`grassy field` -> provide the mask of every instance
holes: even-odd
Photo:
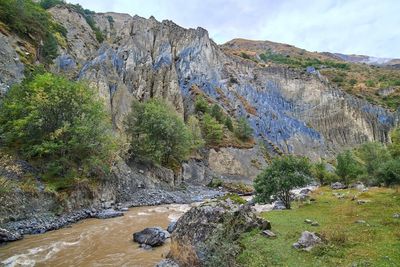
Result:
[[[317,201],[305,203],[296,203],[292,210],[264,212],[261,216],[271,221],[272,229],[278,236],[274,239],[269,239],[254,231],[243,236],[241,242],[244,249],[237,259],[240,264],[244,266],[335,266],[400,266],[400,218],[393,218],[394,213],[400,213],[400,189],[372,188],[368,192],[361,193],[355,190],[339,190],[333,191],[327,188],[321,188],[311,196]],[[306,230],[318,233],[324,238],[324,244],[316,247],[310,252],[298,251],[292,248],[292,244],[297,241],[301,233]],[[361,199],[371,201],[361,205],[351,199],[356,194],[359,201]],[[305,218],[318,222],[321,226],[312,226],[304,222]],[[332,194],[336,192],[344,193],[345,197],[340,199]],[[356,223],[357,220],[364,220],[366,223]]]

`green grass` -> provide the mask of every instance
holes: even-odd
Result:
[[[374,188],[369,191],[359,195],[357,199],[368,199],[372,201],[359,206],[356,201],[351,200],[352,195],[360,194],[356,191],[344,190],[347,196],[343,199],[337,199],[330,189],[323,188],[314,194],[315,202],[294,204],[293,210],[273,211],[261,214],[263,217],[271,221],[272,229],[278,236],[274,239],[268,239],[261,235],[258,230],[243,235],[241,241],[243,250],[236,260],[243,266],[357,266],[399,266],[400,260],[400,219],[393,218],[393,214],[400,211],[400,192],[385,188]],[[304,230],[320,233],[325,241],[323,245],[314,248],[311,252],[299,251],[292,248],[292,244],[297,241]],[[319,222],[320,226],[316,227],[304,223],[304,219],[311,219]],[[367,224],[356,224],[356,220],[365,220]]]

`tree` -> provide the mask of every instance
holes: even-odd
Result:
[[[217,122],[211,115],[207,114],[206,113],[203,117],[202,122],[202,130],[204,138],[207,144],[212,145],[219,144],[221,141],[223,137],[223,129],[222,125]]]
[[[204,96],[199,96],[196,98],[195,105],[195,110],[196,112],[200,112],[204,113],[208,112],[209,107],[207,102]]]
[[[400,157],[400,127],[395,128],[390,134],[391,139],[391,143],[388,147],[390,154],[391,152],[392,157],[396,158]]]
[[[128,114],[125,126],[128,135],[130,139],[132,153],[139,158],[150,160],[158,164],[169,166],[175,165],[185,159],[189,154],[193,146],[191,133],[186,126],[183,121],[172,107],[163,100],[153,99],[143,103],[133,100],[131,112]]]
[[[228,116],[225,118],[225,122],[224,123],[228,130],[232,132],[233,130],[233,126],[231,118]]]
[[[224,115],[222,112],[222,111],[219,105],[215,104],[214,104],[211,109],[211,113],[210,111],[211,116],[213,116],[218,122],[223,123]]]
[[[0,107],[0,135],[1,141],[7,148],[15,151],[27,159],[37,161],[42,165],[45,172],[51,176],[64,177],[77,174],[77,169],[82,176],[103,176],[111,165],[113,158],[113,150],[116,146],[111,131],[111,124],[102,102],[97,99],[95,91],[82,82],[72,82],[63,77],[47,73],[30,78],[20,85],[13,86],[6,96]]]
[[[289,155],[273,159],[272,163],[257,176],[254,182],[254,187],[256,191],[256,202],[265,202],[269,203],[272,201],[272,197],[274,196],[283,202],[286,208],[290,209],[291,194],[290,191],[297,187],[305,186],[310,181],[311,171],[311,167],[307,158]]]
[[[328,171],[326,170],[325,163],[322,161],[320,161],[312,166],[312,172],[314,177],[318,180],[321,185],[325,184],[327,176],[328,176]]]
[[[244,119],[243,117],[238,120],[237,128],[236,126],[235,133],[236,135],[240,140],[245,141],[251,138],[253,130],[252,129],[245,118]]]
[[[192,145],[191,146],[194,150],[204,146],[204,142],[205,143],[202,137],[201,128],[201,126],[199,120],[194,116],[189,116],[187,123],[187,126],[191,134],[191,141]]]
[[[378,181],[383,183],[387,186],[395,185],[399,185],[400,183],[400,159],[398,158],[396,159],[392,159],[385,162],[378,168],[377,173]]]
[[[363,174],[363,169],[359,161],[357,160],[352,151],[348,150],[345,151],[337,155],[336,162],[337,160],[336,173],[340,178],[344,184],[348,185],[351,182],[355,180],[361,175]]]

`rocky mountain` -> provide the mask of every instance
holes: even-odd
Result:
[[[48,10],[54,19],[67,29],[65,43],[59,46],[59,55],[51,66],[52,71],[65,74],[76,79],[86,80],[97,88],[111,115],[116,131],[123,131],[123,121],[133,99],[143,100],[153,97],[161,97],[171,102],[179,113],[185,118],[193,112],[193,104],[196,93],[204,94],[208,100],[221,106],[225,112],[237,118],[244,117],[249,121],[254,131],[255,138],[259,144],[252,148],[241,149],[229,147],[209,150],[205,157],[205,166],[211,166],[219,175],[253,177],[260,171],[247,161],[265,163],[260,147],[265,146],[269,154],[291,153],[308,156],[313,159],[332,156],[343,149],[368,141],[389,142],[388,133],[398,121],[398,114],[383,107],[378,106],[344,91],[311,64],[304,69],[291,68],[283,64],[265,64],[260,61],[260,53],[267,51],[293,57],[293,53],[304,58],[312,58],[314,54],[288,45],[237,39],[220,46],[213,42],[204,28],[185,29],[168,20],[160,22],[152,17],[148,19],[137,16],[113,13],[99,13],[92,16],[98,28],[105,36],[105,40],[99,44],[96,34],[83,15],[67,5],[60,5]],[[10,84],[20,81],[22,71],[21,54],[24,50],[20,40],[11,33],[3,30],[0,34],[2,55],[0,64],[2,75],[1,84],[4,91]],[[185,167],[189,173],[205,174],[204,165],[198,163]],[[317,58],[322,62],[333,59],[331,55],[318,54]]]

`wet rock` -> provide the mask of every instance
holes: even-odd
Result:
[[[151,228],[146,228],[143,230],[139,232],[134,233],[133,236],[133,241],[134,241],[140,244],[145,244],[153,247],[156,246],[162,246],[167,238],[165,231],[162,228],[158,227],[153,227]]]
[[[170,234],[174,232],[173,231],[176,229],[176,221],[173,221],[168,225],[167,230]]]
[[[276,234],[269,230],[266,230],[262,231],[263,235],[269,238],[275,238],[276,236]]]
[[[16,232],[13,232],[13,233],[5,229],[0,228],[0,244],[3,243],[19,240],[23,238],[23,237],[20,233]]]
[[[140,244],[140,247],[146,250],[151,250],[153,247],[149,245],[145,244]]]
[[[304,231],[298,241],[299,242],[294,243],[293,246],[294,248],[298,249],[302,249],[308,251],[309,251],[316,245],[322,242],[321,238],[316,235],[315,233],[307,231]]]
[[[107,210],[102,210],[98,212],[98,213],[94,215],[95,218],[102,219],[107,219],[116,217],[123,216],[123,212],[114,210],[115,209],[105,209]]]
[[[179,265],[177,263],[170,259],[165,259],[163,260],[156,265],[155,267],[179,267]]]
[[[345,185],[339,182],[334,182],[336,183],[331,184],[331,188],[335,190],[348,188],[345,186]]]
[[[254,229],[267,230],[271,228],[270,222],[258,217],[249,205],[241,205],[233,203],[228,203],[224,201],[212,201],[192,208],[181,217],[177,222],[176,228],[171,237],[171,249],[169,257],[182,266],[203,266],[206,262],[208,257],[212,256],[213,250],[213,244],[209,241],[216,237],[224,236],[228,228],[230,233],[234,233],[234,235],[229,237],[229,242],[234,242],[239,238],[240,234]]]

